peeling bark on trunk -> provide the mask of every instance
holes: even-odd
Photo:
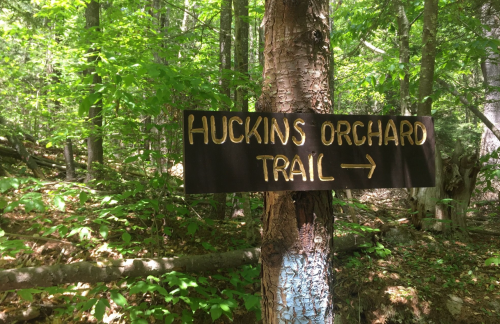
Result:
[[[314,323],[329,324],[333,322],[333,221],[332,196],[330,191],[287,192],[266,192],[263,220],[262,264],[262,314],[264,323]],[[258,102],[258,111],[270,112],[305,113],[328,113],[331,108],[329,68],[331,57],[329,46],[328,2],[323,0],[313,1],[267,0],[265,6],[264,26],[265,30],[265,58],[262,94]]]

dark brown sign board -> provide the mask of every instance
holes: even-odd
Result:
[[[184,115],[184,188],[186,194],[255,191],[355,189],[411,187],[433,187],[435,183],[435,141],[433,121],[430,117],[305,114],[301,113],[255,113],[199,111],[185,110]]]

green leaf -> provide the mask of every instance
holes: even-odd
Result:
[[[137,155],[133,156],[130,156],[125,159],[123,163],[128,163],[133,162],[137,160],[138,160],[139,156]]]
[[[131,239],[131,235],[127,232],[124,232],[122,235],[122,239],[125,243],[129,244],[127,243],[130,243]]]
[[[195,222],[191,222],[188,226],[188,234],[193,235],[194,235],[198,228],[198,224]]]
[[[99,232],[101,236],[105,239],[107,239],[108,235],[109,229],[107,225],[102,224],[100,227]]]
[[[175,319],[176,318],[176,314],[168,314],[165,318],[165,324],[169,324],[173,323],[173,322]]]
[[[213,321],[217,320],[222,314],[223,312],[219,305],[213,305],[210,311],[211,317]]]
[[[80,102],[78,111],[78,115],[81,116],[87,115],[89,111],[91,104],[88,97],[86,97]]]
[[[90,309],[96,304],[97,300],[96,298],[93,298],[84,303],[84,305],[83,305],[81,310],[84,311],[86,311]]]
[[[21,298],[27,301],[31,302],[33,301],[33,297],[31,291],[31,289],[20,289],[22,290],[18,290],[17,293]]]
[[[206,242],[202,242],[202,246],[207,250],[212,251],[216,251],[216,250],[210,243]]]
[[[125,297],[117,291],[116,290],[112,290],[110,294],[111,295],[111,299],[119,306],[123,307],[127,305],[127,301]]]
[[[82,191],[79,195],[80,205],[84,205],[85,203],[89,198],[88,194],[86,192]]]
[[[491,264],[500,265],[500,257],[494,257],[490,258],[489,257],[486,261],[485,259],[485,264],[486,266],[490,266]]]
[[[65,202],[62,196],[56,195],[53,200],[54,204],[60,211],[64,211],[65,209]]]
[[[149,324],[147,323],[149,322],[144,319],[136,319],[132,321],[131,324]]]
[[[0,209],[2,209],[6,207],[8,203],[7,201],[2,198],[0,198]]]
[[[102,320],[105,312],[106,307],[106,303],[108,303],[107,300],[101,299],[100,299],[95,306],[95,311],[94,316],[100,321]]]
[[[243,298],[245,303],[244,303],[246,310],[250,310],[260,303],[260,298],[254,295],[246,295],[248,296],[243,296]]]

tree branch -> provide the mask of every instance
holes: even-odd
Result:
[[[437,83],[439,84],[446,90],[453,95],[459,98],[460,101],[471,111],[487,126],[496,137],[500,140],[500,130],[478,109],[468,101],[465,97],[461,95],[449,84],[443,80],[438,78]]]

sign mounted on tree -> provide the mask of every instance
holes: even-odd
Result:
[[[226,112],[192,111],[185,110],[184,115],[184,170],[185,190],[186,194],[254,191],[355,189],[409,187],[433,187],[435,183],[435,145],[433,121],[431,117],[342,115]]]

